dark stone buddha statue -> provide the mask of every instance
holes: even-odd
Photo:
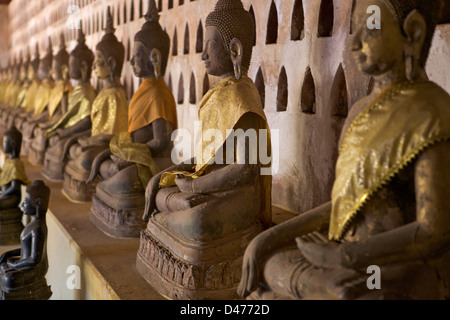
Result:
[[[141,219],[145,204],[145,188],[150,178],[158,173],[161,169],[165,169],[173,165],[171,158],[172,143],[171,138],[173,130],[177,128],[176,104],[173,96],[163,79],[167,64],[170,45],[170,37],[162,29],[159,23],[159,14],[154,0],[149,0],[149,10],[145,16],[146,22],[134,38],[135,42],[131,62],[135,75],[143,80],[139,88],[132,97],[128,110],[128,132],[123,132],[113,138],[108,149],[98,155],[92,165],[89,183],[98,175],[102,181],[96,186],[90,217],[94,224],[106,233],[116,237],[139,237],[140,231],[146,225]]]
[[[41,83],[40,84],[35,96],[32,114],[26,113],[22,116],[26,117],[26,118],[22,126],[23,141],[22,154],[27,155],[34,138],[34,129],[42,122],[48,120],[48,107],[50,100],[52,91],[55,83],[52,77],[53,51],[51,39],[49,37],[48,42],[47,53],[40,61],[37,76]]]
[[[31,220],[24,229],[20,237],[21,248],[5,252],[0,257],[0,298],[3,300],[47,300],[52,294],[45,278],[48,268],[48,262],[46,249],[47,237],[46,215],[50,194],[50,190],[42,181],[38,180],[27,188],[27,194],[22,205],[22,209],[25,214],[31,217]]]
[[[235,138],[230,132],[240,129],[244,132],[257,132],[257,141],[269,148],[271,140],[260,141],[259,130],[267,130],[268,126],[257,89],[253,82],[247,75],[252,53],[255,27],[252,17],[244,8],[241,0],[219,0],[206,20],[205,47],[202,56],[208,75],[220,77],[220,81],[204,96],[199,107],[200,130],[197,135],[203,139],[196,147],[196,158],[189,163],[185,162],[164,170],[152,178],[147,186],[144,220],[149,222],[141,234],[141,242],[137,257],[137,270],[147,281],[163,295],[173,299],[231,299],[236,297],[236,288],[240,278],[242,257],[246,246],[253,237],[271,224],[271,208],[270,204],[271,176],[261,174],[262,165],[260,161],[250,162],[249,158],[254,145],[244,139],[237,139],[237,144],[227,145],[227,140],[234,142]],[[211,130],[217,133],[215,151],[209,150],[208,134]]]
[[[45,115],[37,125],[34,130],[33,135],[33,141],[29,148],[28,157],[29,162],[33,164],[43,164],[45,152],[47,147],[48,141],[46,134],[47,130],[51,127],[67,112],[69,95],[72,89],[68,73],[69,55],[66,50],[65,43],[64,34],[61,34],[60,41],[60,47],[58,53],[54,56],[52,64],[52,77],[55,81],[55,85],[51,91]]]
[[[96,183],[86,184],[90,174],[92,164],[97,155],[108,149],[110,140],[114,135],[127,130],[127,125],[128,113],[126,93],[120,82],[120,77],[124,61],[125,50],[123,44],[119,42],[114,34],[113,19],[112,15],[108,6],[107,17],[107,26],[103,38],[96,46],[94,66],[97,77],[103,81],[103,88],[93,102],[91,112],[91,130],[90,135],[79,137],[76,144],[72,145],[69,150],[69,160],[65,168],[64,178],[63,191],[67,198],[74,202],[90,202],[95,189]]]
[[[0,246],[18,243],[23,228],[22,219],[22,213],[18,207],[21,200],[21,186],[29,183],[22,161],[20,159],[20,152],[22,140],[22,134],[13,126],[4,133],[3,148],[4,153],[8,156],[0,172],[0,185],[1,189],[0,198]]]
[[[352,20],[355,30],[351,49],[359,69],[375,79],[375,87],[372,93],[354,104],[344,126],[339,145],[340,151],[336,166],[336,177],[332,192],[332,201],[263,232],[254,239],[246,250],[239,293],[243,297],[270,299],[447,299],[450,295],[450,219],[448,214],[450,207],[450,135],[450,96],[439,86],[429,81],[424,70],[440,10],[441,0],[358,0]],[[381,9],[382,28],[370,30],[367,26],[367,7],[374,4]],[[371,286],[379,282],[378,289]]]
[[[81,28],[78,31],[77,47],[70,53],[68,67],[69,76],[75,84],[68,100],[68,109],[55,124],[46,130],[45,135],[48,140],[48,147],[44,159],[44,165],[42,173],[45,177],[53,181],[64,181],[64,169],[68,159],[69,150],[72,145],[76,144],[79,137],[90,135],[91,123],[91,108],[97,94],[95,90],[90,83],[94,56],[93,52],[86,46],[84,33]]]

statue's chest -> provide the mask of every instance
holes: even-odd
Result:
[[[374,194],[374,195],[362,209],[347,232],[345,238],[346,241],[361,241],[377,234],[392,230],[411,222],[415,220],[416,210],[416,205],[414,187],[414,165],[410,165],[405,169],[387,185]]]

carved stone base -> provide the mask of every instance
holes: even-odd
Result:
[[[248,229],[236,233],[219,240],[206,243],[202,243],[184,240],[177,237],[162,226],[151,220],[146,229],[141,232],[140,247],[138,251],[136,266],[138,272],[161,294],[171,299],[190,300],[222,300],[239,299],[236,292],[241,276],[242,260],[245,249],[253,237],[262,231],[262,227],[256,224]]]
[[[83,181],[78,180],[74,178],[66,172],[64,174],[64,179],[62,193],[71,201],[77,203],[82,203],[91,202],[92,196],[95,192],[96,183],[94,182],[88,185]]]
[[[47,300],[51,297],[52,293],[50,286],[48,286],[45,277],[33,283],[22,287],[12,289],[8,289],[0,287],[0,300]]]
[[[20,243],[20,236],[22,231],[24,227],[21,221],[23,213],[19,208],[14,208],[0,211],[0,245],[3,246],[16,244]]]
[[[124,209],[113,208],[104,202],[95,194],[92,197],[92,205],[90,211],[90,220],[95,226],[107,235],[118,238],[138,238],[141,230],[145,228],[146,224],[142,219],[144,207]]]

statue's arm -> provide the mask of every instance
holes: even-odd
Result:
[[[416,221],[404,226],[375,236],[363,242],[351,244],[343,244],[342,249],[343,265],[354,268],[366,268],[372,264],[381,265],[416,260],[428,259],[438,257],[450,249],[450,217],[449,213],[450,205],[450,169],[450,140],[436,145],[430,148],[421,155],[415,166],[416,214]]]
[[[246,249],[243,260],[242,277],[238,288],[238,292],[240,296],[244,297],[248,296],[251,292],[255,291],[262,280],[264,269],[264,262],[267,257],[277,249],[289,245],[294,245],[296,237],[316,231],[322,231],[326,229],[330,221],[331,201],[307,212],[266,230],[254,238]]]
[[[74,125],[64,129],[60,128],[57,131],[57,133],[60,138],[64,138],[81,132],[89,130],[91,127],[91,120],[90,116],[88,116],[83,119]]]
[[[3,199],[13,194],[14,193],[20,192],[21,188],[21,184],[20,180],[13,180],[8,188],[5,188],[1,195],[0,194],[0,199]]]
[[[152,177],[146,187],[145,196],[145,207],[143,217],[143,221],[148,221],[151,215],[156,207],[156,196],[159,190],[159,184],[161,180],[162,175],[167,172],[176,171],[192,171],[195,162],[195,158],[193,158],[188,161],[175,165],[160,172],[156,175]]]
[[[8,258],[12,257],[21,256],[21,249],[19,248],[17,249],[11,250],[6,252],[1,255],[0,256],[0,264],[5,263],[6,263]]]
[[[162,152],[170,146],[171,140],[171,132],[168,131],[169,126],[164,118],[160,118],[153,121],[152,123],[153,135],[153,139],[148,142],[147,144],[151,150],[152,154],[158,154]]]
[[[31,239],[30,243],[31,247],[30,255],[26,257],[22,257],[18,260],[14,262],[8,262],[8,265],[12,268],[23,268],[32,267],[36,266],[41,259],[40,259],[42,254],[41,250],[41,246],[39,245],[42,240],[40,237],[39,233],[36,229],[31,232]]]

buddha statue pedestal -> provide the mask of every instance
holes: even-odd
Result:
[[[146,229],[141,232],[140,246],[138,252],[136,266],[138,272],[161,294],[171,299],[214,300],[222,300],[237,299],[237,286],[240,280],[243,254],[247,246],[254,237],[263,230],[261,224],[254,224],[248,228],[213,241],[203,242],[194,240],[184,240],[160,224],[156,220],[151,218]]]
[[[0,211],[0,245],[5,246],[20,243],[20,235],[24,227],[22,223],[22,212],[17,206],[16,208],[12,208]]]
[[[12,288],[6,287],[0,282],[0,300],[47,300],[51,297],[52,293],[49,285],[48,287],[45,277],[41,277],[40,279],[36,279],[30,284],[17,288]]]

